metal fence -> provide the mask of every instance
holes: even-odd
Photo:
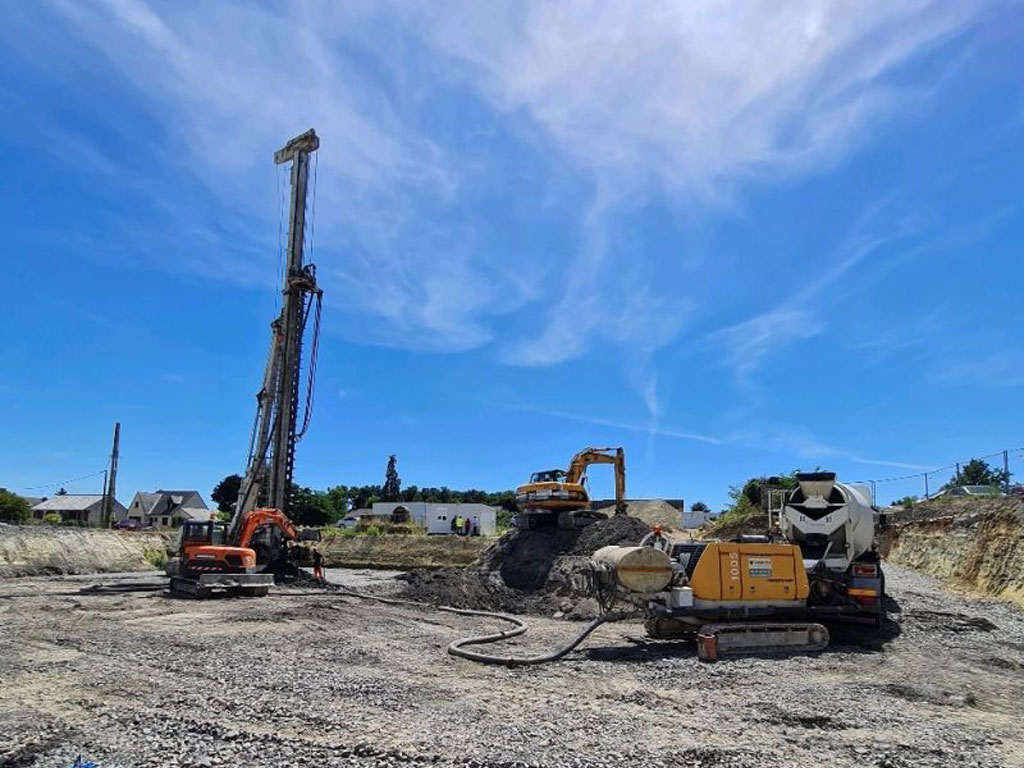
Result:
[[[1021,478],[1024,473],[1024,448],[1004,449],[1003,450],[980,456],[973,456],[966,460],[953,463],[923,471],[885,478],[853,481],[871,486],[873,504],[878,504],[877,496],[880,485],[887,495],[895,499],[911,496],[926,499],[933,497],[952,478],[960,475],[963,466],[972,460],[978,459],[988,463],[995,469],[1001,469],[1008,473],[1011,479],[1004,484],[1004,491],[1009,492],[1014,483],[1012,477]]]

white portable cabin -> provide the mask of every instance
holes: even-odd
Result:
[[[406,508],[414,522],[426,528],[428,534],[453,534],[453,522],[458,515],[470,519],[478,529],[481,536],[492,536],[496,534],[497,508],[478,503],[386,502],[374,502],[373,507],[373,514],[383,516],[392,515],[397,508]]]

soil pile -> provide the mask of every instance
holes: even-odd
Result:
[[[668,503],[662,500],[650,500],[648,501],[630,501],[627,505],[627,514],[640,520],[650,526],[660,525],[665,529],[682,529],[682,517],[680,511]]]
[[[467,608],[498,610],[516,613],[555,613],[580,619],[597,613],[597,604],[589,598],[589,557],[595,550],[607,545],[635,545],[651,530],[648,524],[630,516],[615,516],[577,530],[564,530],[553,527],[508,532],[484,552],[476,562],[467,567],[414,572],[402,577],[408,582],[404,595],[413,599]]]

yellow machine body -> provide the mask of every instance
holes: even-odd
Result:
[[[810,590],[800,548],[796,545],[759,543],[709,542],[698,562],[689,581],[696,601],[729,603],[742,602],[797,602],[807,600]]]

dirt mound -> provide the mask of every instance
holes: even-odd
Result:
[[[666,529],[682,529],[682,523],[680,511],[668,503],[662,500],[651,500],[647,501],[630,501],[627,505],[627,514],[651,526],[659,525]]]
[[[643,521],[627,516],[616,516],[576,531],[550,527],[509,532],[484,551],[476,562],[467,567],[414,572],[404,577],[408,584],[404,593],[411,598],[460,607],[499,610],[519,613],[542,612],[586,616],[596,612],[596,605],[588,600],[588,564],[590,555],[603,546],[637,544],[651,528]]]

